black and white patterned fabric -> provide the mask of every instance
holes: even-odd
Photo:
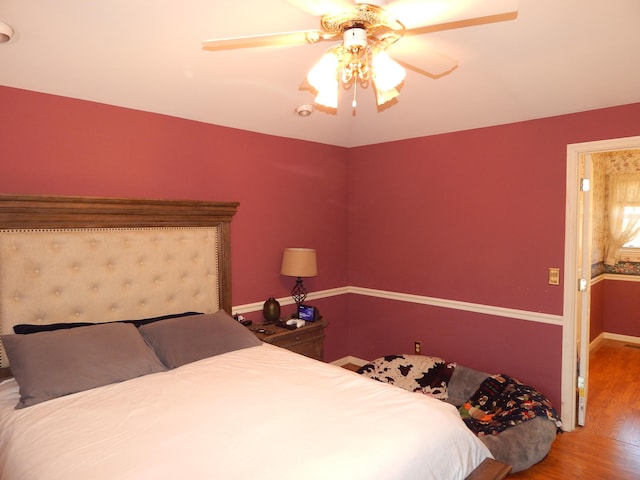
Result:
[[[445,362],[442,358],[418,355],[392,355],[379,358],[361,367],[358,373],[378,381],[391,384],[412,392],[420,392],[444,401],[448,398],[447,385],[457,364]]]

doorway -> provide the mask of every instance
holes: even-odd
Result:
[[[589,245],[590,233],[587,221],[587,229],[583,223],[581,188],[581,172],[583,165],[580,161],[593,153],[640,148],[640,137],[628,137],[601,141],[567,145],[565,243],[563,328],[562,379],[561,395],[562,407],[562,419],[565,430],[572,431],[576,428],[578,413],[583,418],[588,404],[588,355],[589,335],[588,306],[590,302],[590,270],[585,271],[584,262],[583,247]],[[582,400],[576,395],[579,377],[584,390]],[[579,288],[585,283],[580,280],[586,280],[586,288]]]

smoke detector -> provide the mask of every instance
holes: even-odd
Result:
[[[14,34],[14,32],[12,28],[7,24],[1,21],[0,22],[0,44],[4,43],[8,43],[12,38]]]
[[[298,116],[305,117],[307,117],[311,115],[314,109],[314,106],[310,104],[306,104],[302,105],[299,105],[295,110]]]

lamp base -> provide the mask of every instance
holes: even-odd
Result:
[[[306,298],[307,294],[306,288],[304,287],[303,282],[301,277],[297,277],[296,282],[291,292],[292,297],[297,306],[303,303]]]

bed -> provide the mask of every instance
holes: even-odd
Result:
[[[230,226],[238,203],[0,195],[0,365],[5,378],[0,381],[0,476],[3,480],[146,479],[378,479],[464,479],[492,454],[462,423],[455,407],[435,399],[405,391],[262,342],[231,316]]]

